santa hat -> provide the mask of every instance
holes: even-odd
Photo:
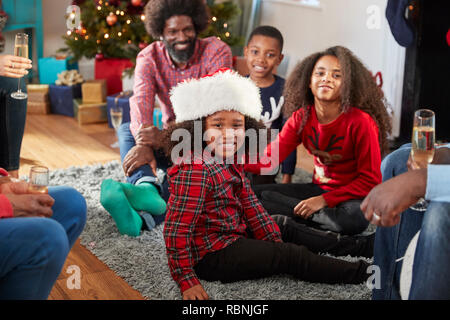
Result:
[[[252,81],[251,79],[241,76],[237,73],[227,68],[221,68],[212,75],[208,75],[199,79],[190,79],[180,83],[170,91],[170,98],[176,119],[176,123],[179,123],[190,120],[196,120],[213,114],[219,111],[237,111],[258,121],[260,120],[262,110],[262,106],[259,89]]]

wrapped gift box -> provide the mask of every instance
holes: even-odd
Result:
[[[102,103],[106,102],[106,80],[102,79],[100,80],[91,80],[87,81],[82,84],[82,98],[83,104],[88,103]]]
[[[43,103],[49,103],[49,96],[48,92],[28,92],[28,102]]]
[[[27,105],[27,113],[32,114],[49,114],[50,112],[50,104],[47,100],[47,102],[33,102],[28,100]]]
[[[121,92],[123,93],[118,93],[114,95],[107,97],[107,114],[109,127],[113,128],[111,121],[110,111],[112,107],[116,104],[122,108],[122,123],[130,122],[130,109],[129,100],[132,95],[132,92]],[[159,129],[163,129],[162,117],[162,113],[159,107],[155,107],[153,114],[153,120],[154,126],[158,127]]]
[[[49,89],[49,85],[47,84],[28,84],[27,87],[27,92],[29,93],[33,92],[34,93],[47,93],[48,95]]]
[[[49,91],[50,105],[51,113],[64,115],[74,117],[74,109],[73,100],[76,99],[81,98],[81,83],[73,86],[67,86],[49,85]]]
[[[113,58],[95,58],[95,79],[105,79],[107,84],[107,96],[112,95],[123,91],[122,84],[122,72],[127,68],[133,67],[133,63],[129,59]]]
[[[40,84],[54,84],[57,79],[57,75],[62,72],[66,70],[78,69],[78,63],[69,63],[70,57],[63,59],[58,59],[54,57],[46,57],[38,59],[39,79]]]
[[[84,124],[104,122],[108,121],[106,107],[107,106],[105,102],[101,103],[86,104],[80,99],[75,99],[73,104],[74,106],[74,114],[78,121],[80,125]]]

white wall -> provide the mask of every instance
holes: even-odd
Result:
[[[43,12],[43,19],[44,41],[44,57],[50,56],[55,54],[58,49],[64,47],[64,42],[62,37],[67,30],[65,15],[66,15],[66,8],[73,2],[70,0],[42,0]]]
[[[273,0],[262,0],[260,25],[273,25],[281,31],[285,40],[284,53],[290,56],[288,68],[288,74],[298,61],[315,52],[323,50],[330,46],[339,45],[347,47],[357,55],[374,74],[378,71],[382,72],[384,82],[383,89],[388,100],[394,110],[393,135],[398,136],[399,130],[403,76],[404,54],[404,49],[397,44],[391,34],[385,15],[387,0],[320,0],[320,8],[313,8],[288,3],[296,1],[292,0],[277,1]],[[368,24],[376,28],[370,30]],[[368,13],[368,8],[375,10]],[[376,24],[378,16],[379,28]]]

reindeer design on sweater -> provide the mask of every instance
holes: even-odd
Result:
[[[319,144],[320,132],[319,134],[313,126],[312,129],[314,133],[314,137],[308,136],[309,141],[310,139],[309,149],[312,154],[317,157],[318,163],[328,166],[334,162],[342,159],[342,154],[330,154],[329,152],[333,150],[342,150],[342,146],[336,146],[337,142],[344,139],[344,137],[336,137],[335,133],[331,137],[325,150],[320,150]],[[325,176],[324,168],[320,166],[315,166],[315,173],[314,178],[322,183],[328,183],[331,179]]]

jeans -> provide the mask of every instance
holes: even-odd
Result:
[[[450,274],[449,270],[450,252],[450,203],[430,202],[426,211],[422,212],[408,209],[401,214],[400,223],[392,227],[378,227],[376,232],[374,250],[374,264],[380,267],[380,288],[374,288],[372,294],[373,300],[390,299],[396,300],[400,298],[399,283],[402,264],[402,260],[396,262],[396,260],[403,257],[411,240],[416,233],[421,230],[415,254],[412,282],[409,299],[450,299]],[[410,153],[410,145],[405,145],[388,155],[383,161],[381,167],[384,181],[407,171],[406,163]]]
[[[167,177],[165,177],[163,182],[159,183],[149,165],[143,165],[135,170],[127,179],[127,182],[134,184],[138,184],[142,182],[151,182],[159,189],[161,197],[167,202],[169,197],[169,187]],[[118,130],[118,136],[121,159],[122,163],[127,154],[136,144],[135,140],[130,130],[130,123],[128,122],[121,125]],[[154,153],[157,163],[157,168],[161,169],[166,172],[171,165],[170,160],[167,158],[162,150],[155,150]],[[157,216],[153,216],[156,224],[158,224],[164,221],[165,215],[161,215]]]
[[[325,191],[318,186],[312,183],[306,184],[277,184],[255,185],[252,187],[256,195],[270,215],[280,214],[288,216],[294,219],[295,221],[318,229],[327,230],[347,235],[353,235],[358,234],[367,229],[369,222],[365,219],[360,207],[361,200],[350,200],[342,203],[333,208],[326,207],[313,214],[310,219],[304,219],[294,215],[293,211],[296,205],[301,201],[325,193]]]
[[[27,106],[27,99],[19,100],[11,97],[11,93],[17,91],[18,87],[18,78],[0,77],[0,161],[0,167],[10,171],[19,169],[20,159],[20,152],[25,125]],[[26,87],[24,79],[21,79],[20,83],[23,92],[26,92]]]
[[[53,216],[49,218],[34,217],[26,218],[10,218],[0,219],[0,299],[41,300],[47,298],[63,266],[69,252],[74,243],[83,230],[86,220],[86,204],[83,196],[71,187],[58,186],[49,188],[49,193],[55,200],[53,207]]]

